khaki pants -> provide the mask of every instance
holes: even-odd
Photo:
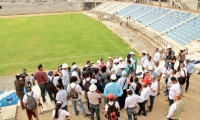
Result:
[[[101,93],[100,96],[101,94],[101,104],[102,108],[105,108],[105,106],[107,102],[106,103],[107,99],[106,101],[106,96],[103,96],[105,95]]]
[[[23,104],[23,100],[24,92],[16,92],[16,93],[20,100],[20,102],[22,109],[26,109],[25,108]]]
[[[160,78],[157,78],[158,86],[158,92],[156,93],[160,93]]]
[[[184,96],[185,84],[181,85],[180,84],[181,94],[183,96]]]

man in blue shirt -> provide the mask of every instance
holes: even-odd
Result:
[[[111,77],[111,83],[107,84],[104,90],[104,95],[107,97],[109,93],[110,93],[114,94],[116,102],[117,101],[118,101],[120,96],[123,94],[123,91],[121,86],[117,83],[116,84],[117,78],[115,74],[112,74]]]

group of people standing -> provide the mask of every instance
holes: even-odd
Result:
[[[137,120],[137,116],[143,115],[146,116],[147,112],[151,112],[153,110],[154,100],[160,93],[160,81],[164,73],[166,80],[166,95],[168,96],[167,101],[169,101],[170,108],[167,117],[168,120],[178,119],[181,113],[176,113],[174,109],[182,109],[183,105],[183,101],[181,99],[184,95],[185,82],[186,84],[185,92],[187,92],[189,87],[189,81],[190,77],[196,70],[193,64],[191,64],[189,56],[184,57],[183,50],[180,50],[179,57],[179,65],[178,70],[173,69],[176,62],[176,57],[174,51],[168,45],[166,52],[162,55],[161,54],[158,48],[156,48],[152,58],[146,51],[142,51],[141,65],[143,72],[141,80],[136,76],[137,66],[138,61],[134,53],[132,51],[126,56],[125,61],[120,57],[115,56],[113,61],[111,56],[108,58],[108,62],[105,62],[103,58],[97,61],[97,66],[91,60],[87,60],[82,72],[74,61],[71,68],[65,62],[54,71],[50,71],[46,74],[43,70],[43,66],[38,64],[38,71],[34,74],[34,78],[37,82],[41,92],[42,102],[46,103],[45,93],[47,92],[51,101],[55,101],[55,109],[52,114],[54,119],[63,120],[71,118],[72,116],[68,111],[68,101],[71,100],[75,115],[79,114],[76,104],[77,102],[85,118],[89,116],[91,120],[94,120],[94,113],[96,113],[97,120],[104,119],[100,117],[100,103],[105,111],[105,117],[109,120],[116,120],[120,115],[120,110],[124,108],[127,112],[128,120]],[[26,108],[29,119],[31,119],[32,115],[39,119],[36,115],[37,114],[36,108],[32,110],[28,109],[27,104],[27,94],[30,96],[32,91],[34,99],[40,104],[41,103],[38,97],[31,89],[31,86],[27,87],[27,92],[25,95],[21,92],[23,87],[28,83],[20,81],[19,75],[16,75],[16,79],[15,84],[16,88],[16,92],[21,101],[22,108]],[[81,93],[85,96],[90,114],[87,114],[82,102]],[[166,63],[164,67],[160,66],[159,62],[162,56],[164,59]],[[147,106],[148,110],[146,112],[146,105],[149,99],[151,104]],[[140,107],[137,113],[136,111],[136,107]],[[166,68],[166,72],[162,71]],[[49,85],[52,83],[53,87]]]

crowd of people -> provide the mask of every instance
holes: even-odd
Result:
[[[31,120],[33,115],[38,120],[37,104],[41,105],[46,102],[45,94],[47,93],[51,101],[55,102],[55,110],[53,110],[52,115],[53,119],[58,120],[66,120],[71,118],[72,114],[68,112],[68,102],[71,100],[75,116],[79,114],[79,112],[76,105],[78,104],[84,117],[90,117],[91,120],[94,120],[94,113],[96,113],[97,120],[106,119],[100,117],[100,105],[105,111],[105,117],[109,120],[116,120],[120,115],[120,110],[125,109],[127,112],[128,120],[137,120],[137,116],[143,115],[147,117],[147,113],[153,111],[154,101],[157,96],[161,94],[160,81],[164,75],[166,85],[165,94],[167,97],[166,101],[169,101],[169,114],[165,117],[169,120],[177,120],[180,116],[181,111],[183,108],[184,104],[181,99],[188,90],[189,86],[190,76],[196,72],[194,65],[190,61],[187,50],[181,49],[177,56],[170,46],[167,46],[167,50],[162,53],[157,47],[152,56],[145,51],[142,51],[142,56],[141,61],[138,60],[133,52],[131,52],[126,56],[124,62],[122,57],[109,57],[107,63],[102,57],[95,65],[92,61],[88,60],[82,70],[74,61],[71,67],[65,63],[57,67],[57,69],[53,71],[44,72],[42,64],[38,65],[38,71],[32,74],[30,79],[28,74],[23,75],[17,74],[15,82],[16,92],[21,102],[22,109],[26,109],[27,117]],[[41,92],[42,102],[40,100],[37,94],[32,91],[31,86],[36,84],[34,80],[36,80]],[[81,93],[85,96],[90,114],[86,112],[82,102]],[[137,76],[137,69],[139,61],[140,62],[143,72],[142,76]],[[165,62],[165,66],[160,66],[160,61],[162,58]],[[179,62],[178,68],[175,70],[175,63]],[[146,106],[149,100],[150,105]],[[139,111],[136,111],[136,107],[138,107]],[[26,91],[23,90],[25,86]],[[147,106],[148,110],[145,110]]]

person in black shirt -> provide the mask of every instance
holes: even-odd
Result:
[[[174,69],[174,65],[176,61],[175,51],[174,53],[172,50],[171,56],[168,57],[167,61],[167,65],[171,64],[172,65],[172,69]]]

